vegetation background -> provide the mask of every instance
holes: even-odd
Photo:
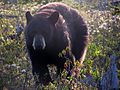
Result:
[[[0,90],[42,90],[40,89],[49,90],[96,90],[101,87],[101,83],[104,78],[104,76],[108,77],[112,74],[117,75],[116,80],[112,80],[118,82],[118,88],[120,88],[120,34],[120,5],[116,6],[110,4],[110,0],[106,3],[101,0],[79,0],[77,1],[82,1],[84,2],[79,2],[71,0],[3,0],[1,1],[0,2]],[[70,77],[70,81],[65,78],[67,72],[65,69],[62,75],[62,79],[61,77],[55,80],[54,83],[50,83],[48,86],[44,86],[40,85],[39,86],[35,86],[35,82],[32,75],[31,71],[31,67],[30,60],[26,52],[25,42],[24,37],[24,28],[26,24],[25,16],[25,12],[29,10],[30,11],[34,14],[34,12],[38,10],[40,5],[43,5],[50,2],[54,2],[55,1],[62,2],[67,4],[72,7],[78,9],[81,15],[85,18],[85,20],[88,25],[90,36],[90,42],[88,47],[88,51],[83,66],[76,64],[75,68],[80,66],[80,71],[79,75]],[[104,83],[107,86],[104,86],[110,89],[111,87],[111,78],[105,78]],[[116,66],[115,73],[114,74],[112,70],[110,66]],[[54,69],[50,71],[52,76],[54,77]],[[115,61],[114,65],[112,63],[115,59]],[[100,89],[103,90],[108,90],[106,89]]]

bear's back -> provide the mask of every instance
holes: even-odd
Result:
[[[58,11],[63,17],[68,25],[71,26],[78,17],[79,15],[78,11],[62,3],[54,2],[52,3],[51,3],[44,5],[41,7],[40,8],[38,12],[43,12],[41,13],[45,12],[51,13],[55,11]],[[49,15],[50,14],[48,14],[48,15]],[[46,13],[46,14],[47,14],[47,13]]]

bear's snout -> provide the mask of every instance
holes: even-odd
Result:
[[[32,45],[34,50],[44,50],[46,46],[45,40],[43,36],[41,35],[37,35],[35,36],[34,36]]]

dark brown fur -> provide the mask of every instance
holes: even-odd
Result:
[[[65,55],[69,57],[71,56],[71,52],[74,55],[75,59],[80,61],[80,63],[82,63],[84,59],[86,53],[88,41],[88,30],[86,25],[83,19],[78,13],[75,9],[73,9],[66,5],[62,3],[51,3],[40,7],[40,10],[35,14],[37,15],[31,16],[32,15],[28,12],[26,13],[27,23],[26,29],[25,31],[26,43],[29,55],[32,62],[33,74],[35,74],[35,73],[40,76],[39,77],[40,83],[47,84],[51,81],[51,80],[47,66],[49,64],[53,64],[57,66],[57,74],[61,74],[59,73],[63,70],[65,61],[66,61],[66,58],[62,57],[59,57],[58,55],[61,51],[67,47],[69,47],[70,51],[69,50],[69,55]],[[34,50],[32,46],[33,39],[36,34],[38,35],[42,35],[45,39],[46,46],[44,50]],[[57,13],[54,13],[55,12]]]

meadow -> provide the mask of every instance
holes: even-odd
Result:
[[[84,62],[81,66],[77,61],[74,67],[75,68],[79,68],[80,70],[79,75],[75,76],[74,75],[69,77],[69,81],[67,78],[66,80],[67,71],[65,70],[63,71],[62,76],[57,78],[52,84],[51,82],[48,86],[38,85],[40,86],[35,86],[35,82],[32,73],[32,69],[29,57],[28,56],[25,44],[24,32],[25,24],[26,26],[25,12],[29,10],[30,11],[31,11],[33,15],[39,8],[38,7],[42,5],[51,2],[56,1],[58,0],[41,0],[41,2],[33,1],[26,0],[26,2],[22,2],[22,0],[19,0],[19,2],[12,4],[14,3],[8,3],[1,1],[0,4],[0,90],[99,90],[97,89],[101,87],[100,82],[105,74],[107,74],[109,78],[109,75],[110,73],[106,73],[111,67],[112,65],[113,57],[115,58],[115,62],[114,64],[116,67],[117,77],[116,77],[118,84],[118,88],[120,88],[120,34],[120,12],[115,12],[115,8],[108,5],[107,7],[103,6],[102,9],[98,6],[98,2],[92,1],[94,2],[80,3],[74,2],[71,0],[59,0],[57,1],[63,2],[74,8],[76,8],[79,12],[81,16],[83,16],[88,26],[90,37],[87,54]],[[52,77],[54,78],[54,74],[55,68],[54,65],[50,71]],[[106,82],[106,83],[110,82],[111,78],[110,77]],[[109,88],[110,90],[111,86],[109,84],[107,88]],[[120,6],[116,7],[120,10]]]

